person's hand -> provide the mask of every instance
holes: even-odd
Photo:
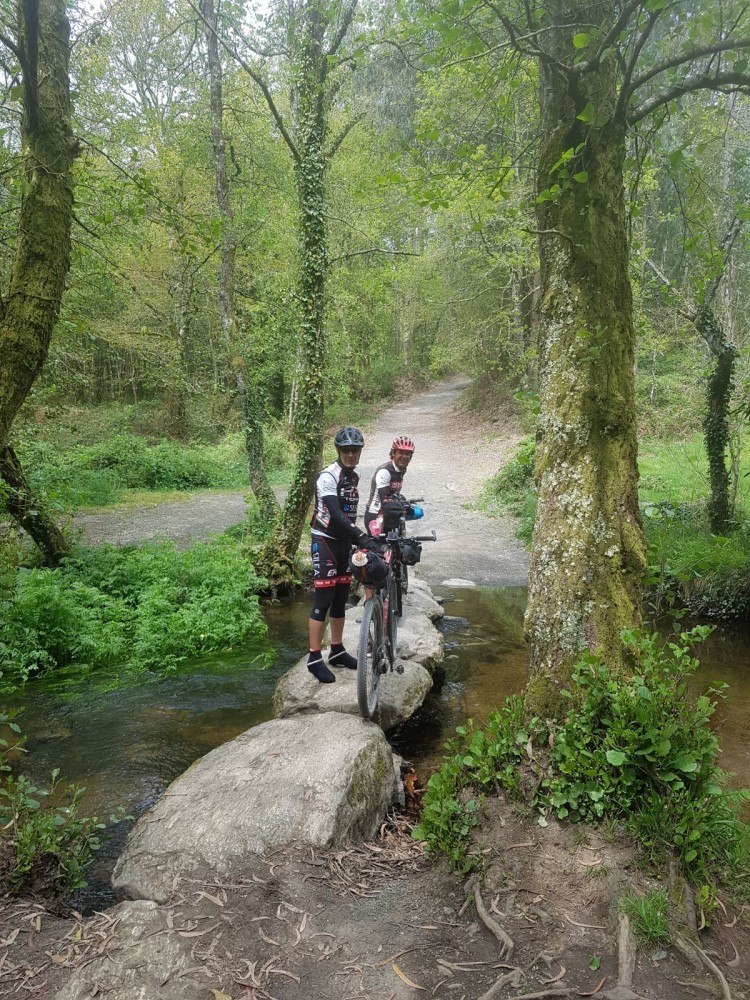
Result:
[[[379,545],[378,540],[363,532],[355,543],[356,547],[373,551],[378,551],[380,546]]]

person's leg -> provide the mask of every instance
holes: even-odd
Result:
[[[346,651],[343,644],[343,633],[345,621],[345,607],[351,581],[351,574],[349,568],[349,561],[350,545],[343,545],[338,554],[338,567],[339,573],[330,608],[331,646],[328,662],[329,666],[357,669],[357,659]]]
[[[320,683],[335,683],[335,676],[325,663],[321,650],[326,618],[334,596],[335,586],[334,577],[330,574],[335,573],[337,565],[334,553],[331,552],[326,540],[314,537],[311,546],[315,596],[309,619],[309,650],[307,668]]]

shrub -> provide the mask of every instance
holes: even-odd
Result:
[[[509,698],[502,709],[493,713],[482,735],[468,729],[458,731],[460,743],[424,794],[424,812],[415,834],[437,850],[448,844],[450,860],[467,870],[475,861],[469,856],[470,830],[449,807],[460,789],[466,794],[502,787],[518,795],[518,772],[526,746],[536,745],[536,789],[532,804],[543,814],[552,809],[560,819],[593,823],[616,818],[632,830],[649,861],[660,862],[668,850],[676,853],[687,875],[699,885],[708,887],[720,880],[729,883],[739,893],[750,897],[750,827],[739,818],[743,804],[750,800],[750,791],[723,792],[723,776],[718,766],[719,742],[709,724],[717,703],[709,693],[692,700],[686,688],[699,663],[691,648],[711,631],[702,625],[665,643],[656,635],[625,630],[622,640],[639,666],[632,678],[613,675],[599,657],[587,653],[575,668],[569,693],[570,709],[564,721],[554,726],[533,718],[524,725],[520,698]]]
[[[515,456],[486,484],[479,502],[480,509],[491,515],[508,511],[520,519],[516,536],[529,544],[532,536],[536,506],[536,495],[533,478],[535,443],[533,438],[529,437],[522,441]]]
[[[5,685],[22,682],[31,675],[72,664],[97,668],[117,662],[132,668],[172,669],[184,659],[265,635],[265,629],[256,594],[261,585],[242,545],[223,536],[178,552],[172,543],[147,543],[138,547],[119,549],[113,546],[79,550],[57,569],[20,570],[13,578],[5,577],[5,586],[0,595],[0,670],[5,673]]]
[[[96,817],[79,816],[79,804],[85,789],[72,785],[66,790],[66,803],[46,809],[42,808],[42,800],[57,791],[59,769],[54,769],[50,789],[39,788],[23,775],[16,777],[8,776],[0,786],[0,826],[11,843],[11,857],[8,880],[12,889],[18,893],[33,877],[49,895],[66,895],[86,884],[84,872],[101,842],[100,835],[105,826]]]

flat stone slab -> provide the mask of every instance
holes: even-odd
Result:
[[[247,854],[261,854],[292,842],[328,848],[373,836],[393,799],[396,782],[391,749],[379,727],[352,715],[330,712],[273,720],[253,728],[204,756],[171,784],[160,801],[138,821],[115,868],[111,884],[121,898],[167,901],[176,874],[200,871],[237,872]]]
[[[123,903],[108,911],[114,931],[103,955],[72,971],[68,982],[55,996],[55,1000],[88,1000],[93,996],[100,996],[109,1000],[196,1000],[210,995],[206,988],[183,976],[196,962],[190,957],[193,941],[169,930],[168,919],[171,914],[150,901],[139,900]]]
[[[433,599],[428,585],[418,578],[410,578],[410,589],[404,601],[404,614],[399,623],[397,667],[402,669],[401,674],[395,669],[382,675],[379,686],[379,706],[375,721],[386,731],[406,720],[419,708],[432,687],[432,674],[444,657],[443,636],[432,623],[444,617],[443,608]],[[303,656],[296,665],[278,680],[273,700],[274,714],[280,718],[288,718],[303,714],[330,712],[359,715],[356,670],[335,667],[336,683],[320,684],[306,668],[307,656]],[[354,657],[358,647],[362,608],[361,602],[357,607],[347,609],[344,630],[344,644]]]
[[[275,715],[282,719],[310,713],[335,712],[359,716],[357,697],[357,671],[348,669],[334,670],[337,679],[334,684],[321,684],[307,669],[305,656],[279,679],[274,693],[273,704]],[[386,731],[409,718],[420,706],[433,686],[432,675],[417,662],[398,660],[397,664],[403,668],[403,674],[391,670],[381,677],[378,692],[378,712],[374,721]]]

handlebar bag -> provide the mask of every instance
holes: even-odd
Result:
[[[403,561],[408,565],[416,565],[421,559],[422,546],[420,542],[412,539],[404,539],[401,543],[401,548]]]

